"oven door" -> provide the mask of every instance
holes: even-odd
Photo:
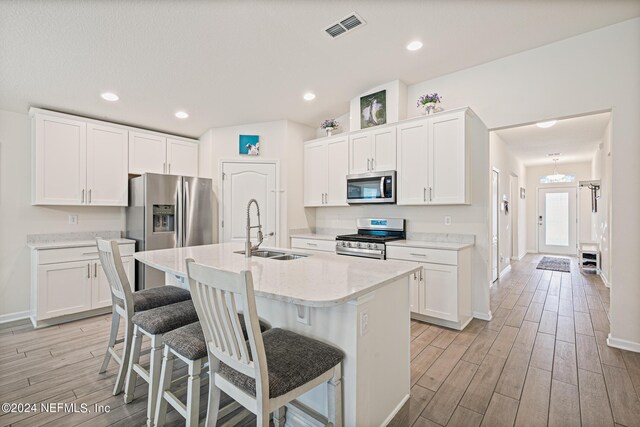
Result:
[[[396,171],[386,171],[384,172],[377,172],[347,176],[347,202],[350,204],[384,203],[391,204],[396,202]]]

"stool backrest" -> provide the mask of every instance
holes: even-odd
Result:
[[[195,263],[193,259],[187,259],[186,262],[192,299],[200,321],[210,355],[237,371],[254,379],[256,383],[256,397],[268,400],[268,375],[265,352],[256,307],[252,276],[250,271],[235,273],[221,270]],[[242,304],[244,319],[251,351],[248,350],[238,315],[237,301]]]
[[[97,242],[98,252],[101,264],[107,278],[111,290],[112,300],[115,307],[117,299],[122,301],[126,313],[133,313],[133,297],[129,281],[124,268],[119,250],[119,246],[115,240],[106,240],[97,238]]]

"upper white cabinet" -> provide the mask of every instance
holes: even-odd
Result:
[[[346,199],[346,177],[348,169],[348,137],[344,135],[305,144],[304,151],[304,207],[331,206],[347,206]]]
[[[404,205],[465,204],[470,203],[471,178],[470,161],[471,119],[467,110],[463,110],[397,125],[398,191],[397,204]]]
[[[383,128],[371,130],[351,135],[349,139],[349,174],[354,174],[381,171],[396,170],[396,128],[393,126],[388,126]]]
[[[135,132],[131,131],[129,135],[129,165],[128,172],[131,174],[155,173],[160,174],[166,173],[166,137],[154,134],[141,132]]]
[[[127,183],[127,130],[114,126],[104,126],[66,118],[36,113],[33,118],[33,132],[32,136],[33,154],[33,167],[32,204],[59,205],[126,206],[128,194]]]
[[[134,174],[152,173],[180,175],[197,176],[198,164],[198,145],[194,143],[173,138],[150,133],[140,132],[130,132],[129,141],[129,173]]]

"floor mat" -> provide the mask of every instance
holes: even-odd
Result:
[[[549,270],[563,272],[570,272],[570,260],[565,258],[549,257],[545,256],[538,264],[537,269],[545,270]]]

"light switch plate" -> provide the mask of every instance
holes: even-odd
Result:
[[[78,216],[76,215],[69,215],[68,219],[68,223],[73,225],[77,225],[78,223]]]
[[[447,225],[451,225],[452,221],[452,220],[451,216],[445,216],[444,219],[444,224]]]

